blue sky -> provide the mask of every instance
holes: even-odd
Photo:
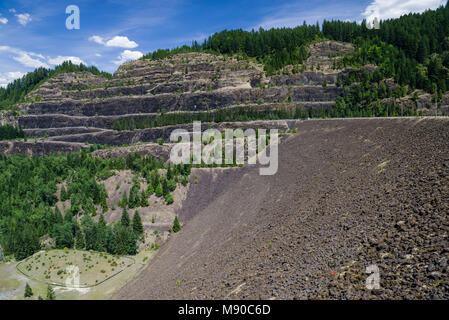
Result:
[[[0,85],[4,86],[9,82],[40,66],[51,67],[67,59],[76,63],[83,62],[109,72],[114,72],[121,63],[137,58],[146,53],[161,48],[172,48],[196,40],[200,41],[213,33],[226,29],[240,28],[249,30],[253,28],[290,27],[300,24],[305,20],[309,23],[322,22],[323,19],[336,19],[356,21],[375,16],[381,19],[396,17],[409,12],[419,12],[428,8],[435,9],[446,0],[329,0],[325,1],[283,0],[272,1],[261,0],[227,1],[161,0],[157,1],[119,0],[92,1],[86,0],[57,1],[53,0],[2,0],[0,4]],[[80,30],[67,30],[65,24],[67,16],[65,8],[70,5],[77,5],[80,10]]]

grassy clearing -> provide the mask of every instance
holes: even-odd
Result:
[[[73,250],[49,250],[47,251],[41,251],[28,258],[17,265],[17,269],[29,278],[39,281],[62,286],[66,286],[66,281],[74,275],[75,270],[79,271],[79,287],[89,287],[97,285],[119,273],[134,264],[134,260],[126,257],[119,257],[101,252]]]
[[[5,279],[0,279],[0,292],[4,290],[11,290],[16,288],[20,283],[20,281],[16,279],[6,278],[7,279],[3,278]]]
[[[56,300],[77,300],[79,299],[86,300],[109,299],[114,292],[115,292],[127,282],[134,277],[139,274],[152,259],[158,250],[145,247],[135,256],[131,259],[124,257],[123,258],[134,262],[122,272],[118,273],[97,285],[86,288],[72,288],[64,286],[53,285],[56,295]],[[40,296],[45,299],[49,279],[33,279],[28,276],[23,275],[20,271],[28,260],[28,259],[18,263],[13,262],[9,263],[0,263],[0,300],[4,299],[23,300],[24,296],[25,283],[29,283],[32,289],[34,294],[29,300],[36,300]],[[53,250],[47,252],[47,259],[49,254],[60,254],[56,252],[64,252],[64,250]],[[101,253],[95,252],[87,252],[94,257]],[[98,266],[89,270],[100,270],[101,276],[100,261]],[[82,254],[78,255],[80,258],[85,251],[79,251],[77,252]],[[70,265],[62,264],[64,270]],[[42,251],[43,257],[40,259],[42,264],[45,251]],[[94,281],[98,275],[92,274]],[[60,261],[65,263],[65,258]],[[98,278],[102,279],[103,275]],[[80,284],[82,285],[82,279]]]

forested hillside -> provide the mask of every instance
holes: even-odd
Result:
[[[350,95],[347,91],[339,105],[346,104],[367,104],[380,98],[389,97],[385,94],[374,94],[370,96],[370,84],[375,83],[379,91],[386,91],[380,81],[387,78],[393,78],[399,85],[408,87],[408,92],[404,89],[399,91],[399,96],[410,93],[415,89],[421,89],[433,94],[435,103],[440,101],[443,93],[449,90],[449,8],[447,5],[434,11],[427,11],[422,14],[407,14],[398,19],[381,21],[379,29],[368,29],[364,24],[348,23],[335,21],[323,23],[323,34],[327,37],[334,40],[351,42],[356,44],[357,49],[355,53],[344,58],[341,62],[344,66],[360,66],[371,63],[379,67],[371,74],[365,74],[357,91]]]
[[[62,73],[81,71],[87,71],[99,76],[103,76],[109,78],[113,75],[100,71],[94,66],[88,67],[82,64],[78,65],[74,64],[70,61],[66,61],[52,69],[48,69],[41,67],[12,82],[5,88],[0,88],[0,110],[8,108],[15,104],[24,100],[25,95],[34,89],[46,80],[55,75]]]
[[[323,36],[318,25],[309,26],[304,24],[294,28],[286,28],[254,31],[248,32],[241,29],[235,30],[225,30],[211,36],[201,44],[195,41],[189,46],[185,46],[169,50],[158,50],[144,56],[143,59],[159,59],[167,57],[177,53],[200,51],[211,53],[228,55],[235,54],[241,54],[242,58],[255,58],[265,66],[265,70],[269,76],[276,71],[289,64],[301,64],[308,56],[306,46],[315,40],[323,39]]]
[[[324,21],[321,30],[317,24],[309,26],[305,24],[294,28],[285,28],[265,30],[261,29],[257,31],[227,30],[212,35],[201,44],[193,42],[192,46],[185,46],[169,50],[160,50],[147,54],[143,59],[160,59],[176,53],[194,51],[207,51],[222,54],[240,54],[244,57],[255,58],[264,65],[267,74],[271,74],[290,64],[301,64],[307,56],[306,45],[316,40],[323,39],[330,39],[338,41],[350,42],[356,45],[357,51],[345,60],[345,65],[359,66],[371,63],[380,66],[372,79],[376,81],[385,78],[394,77],[397,82],[402,85],[408,84],[413,88],[422,88],[430,92],[441,91],[445,92],[449,87],[449,5],[433,11],[429,10],[421,14],[409,14],[396,19],[381,21],[379,29],[367,29],[365,22],[358,24],[354,22],[330,21]]]
[[[177,182],[187,184],[186,178],[190,173],[190,167],[181,165],[165,167],[163,162],[155,158],[131,154],[125,158],[103,159],[93,158],[89,152],[96,148],[79,153],[60,156],[38,157],[30,158],[18,155],[11,157],[0,155],[0,241],[7,255],[13,255],[17,259],[22,259],[31,255],[41,248],[41,237],[48,235],[55,239],[56,248],[71,248],[104,251],[114,254],[135,254],[137,249],[136,241],[143,231],[139,216],[134,215],[132,223],[126,209],[149,206],[148,199],[154,192],[158,197],[164,197],[168,204],[174,201],[171,194],[176,188]],[[108,195],[101,181],[115,174],[115,170],[133,170],[136,178],[129,194],[124,194],[120,202],[122,209],[122,220],[112,225],[107,225],[101,213],[108,210],[106,199]],[[71,204],[62,213],[56,205],[57,201],[67,201]],[[140,191],[140,179],[145,179],[148,184],[147,190]],[[167,173],[161,176],[158,171],[162,168],[167,168]],[[91,217],[101,215],[99,221],[95,222]],[[57,184],[63,184],[58,191]]]
[[[254,58],[263,64],[267,74],[288,73],[287,65],[301,64],[307,57],[306,46],[316,40],[328,39],[353,43],[356,48],[355,52],[346,56],[336,64],[336,68],[352,67],[357,69],[370,63],[378,67],[372,72],[353,73],[344,83],[336,83],[344,86],[344,93],[336,100],[336,108],[323,114],[330,117],[406,115],[418,115],[420,111],[415,108],[403,109],[396,105],[394,100],[387,103],[381,99],[400,98],[413,93],[412,101],[418,100],[418,94],[413,90],[420,89],[433,95],[433,100],[436,104],[442,100],[442,96],[449,88],[449,5],[433,11],[429,10],[421,14],[409,14],[396,19],[381,21],[379,29],[367,28],[364,20],[360,25],[354,22],[324,21],[321,30],[317,25],[308,26],[304,24],[295,28],[288,28],[252,31],[235,30],[216,33],[204,41],[201,45],[195,42],[190,47],[186,46],[170,50],[161,50],[148,54],[143,58],[158,59],[175,53],[201,50],[223,54],[239,54],[245,58]],[[396,91],[387,87],[384,80],[392,78],[399,86]]]
[[[380,22],[380,29],[368,29],[364,24],[336,21],[324,21],[322,26],[304,24],[296,27],[254,31],[226,30],[212,35],[203,42],[168,50],[158,50],[119,68],[114,76],[91,67],[66,62],[52,70],[40,68],[0,89],[0,109],[10,108],[13,104],[24,101],[27,94],[48,79],[54,78],[26,97],[33,102],[22,104],[24,117],[12,124],[0,125],[0,140],[34,137],[30,132],[43,136],[55,130],[54,136],[41,143],[63,141],[72,143],[124,145],[136,142],[163,141],[162,132],[147,130],[147,134],[120,132],[188,123],[197,120],[214,123],[238,121],[336,117],[414,115],[421,113],[416,107],[402,108],[395,103],[397,99],[407,96],[416,101],[419,93],[424,92],[438,103],[449,88],[449,5],[435,10]],[[149,195],[155,193],[169,203],[173,201],[171,194],[177,182],[186,183],[190,168],[177,167],[162,178],[157,171],[165,166],[155,159],[137,156],[108,160],[92,158],[86,151],[79,154],[33,158],[0,156],[0,240],[6,252],[20,258],[26,257],[40,248],[39,238],[48,235],[55,239],[57,247],[84,247],[116,253],[131,253],[135,251],[135,239],[126,222],[126,209],[146,204]],[[107,210],[106,193],[101,182],[116,170],[131,170],[151,186],[144,194],[136,185],[122,202],[125,229],[102,229],[98,226],[89,231],[92,224],[88,217]],[[119,248],[107,246],[108,240],[115,235],[119,238],[133,240]],[[58,212],[55,202],[69,200],[71,206],[64,212]],[[14,140],[4,144],[5,152],[12,152]],[[64,134],[73,132],[75,126],[80,134],[74,137]],[[76,218],[85,214],[84,225]],[[101,242],[91,241],[88,237],[101,238]],[[86,70],[89,74],[68,74]],[[325,70],[316,61],[327,63]],[[100,236],[95,233],[100,229],[106,233]],[[65,184],[60,191],[56,186],[60,184]],[[21,127],[19,120],[29,125]],[[337,43],[326,39],[351,43]],[[164,61],[150,61],[169,57]],[[91,86],[81,84],[92,81]]]
[[[241,59],[254,59],[263,65],[267,76],[292,72],[285,66],[302,64],[308,57],[307,46],[316,41],[328,39],[353,43],[356,48],[355,52],[344,57],[335,67],[360,67],[370,63],[378,66],[373,73],[356,74],[343,85],[348,86],[355,83],[357,88],[345,88],[345,93],[338,103],[338,108],[345,112],[334,112],[327,116],[361,115],[360,109],[382,98],[400,97],[410,93],[415,89],[422,89],[434,95],[435,102],[441,100],[442,94],[449,89],[449,7],[447,5],[433,11],[427,11],[421,14],[409,14],[396,19],[381,21],[379,29],[368,29],[364,23],[333,21],[324,21],[322,26],[303,24],[294,28],[276,28],[268,30],[261,29],[252,31],[236,30],[225,30],[214,34],[200,43],[193,41],[192,45],[179,47],[172,49],[162,49],[146,54],[142,59],[154,60],[170,57],[177,53],[202,52],[225,55],[238,54]],[[93,67],[79,66],[66,62],[52,70],[40,68],[15,81],[4,88],[0,88],[0,109],[8,108],[15,103],[23,101],[25,95],[44,81],[55,74],[76,71],[87,71],[110,78],[112,76]],[[395,92],[390,92],[383,87],[382,79],[393,78],[402,88]],[[378,110],[384,107],[374,105]],[[382,111],[374,112],[380,116]],[[367,116],[369,111],[363,110]]]

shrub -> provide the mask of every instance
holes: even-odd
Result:
[[[170,191],[174,191],[176,188],[176,182],[173,180],[168,180],[167,182],[167,186],[169,190]]]
[[[174,199],[171,193],[167,193],[164,197],[167,204],[168,205],[173,203],[174,201]]]
[[[153,187],[151,183],[149,183],[147,187],[146,194],[147,192],[147,196],[151,196],[154,192],[154,191]]]

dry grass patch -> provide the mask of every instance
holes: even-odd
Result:
[[[72,250],[50,250],[48,251],[41,251],[37,253],[18,264],[17,269],[22,273],[31,279],[56,285],[65,286],[67,279],[73,276],[74,270],[79,271],[79,287],[88,287],[96,285],[116,275],[130,266],[135,263],[132,258],[114,256],[103,252]]]

